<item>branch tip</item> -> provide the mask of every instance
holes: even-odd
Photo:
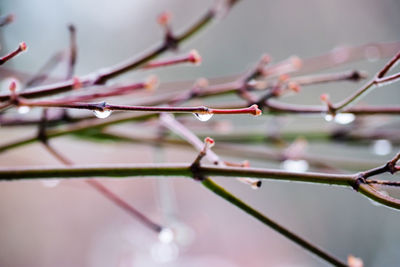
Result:
[[[257,104],[254,104],[248,108],[250,109],[252,115],[257,116],[263,115],[262,114],[262,110],[260,109],[259,108]]]
[[[22,51],[26,51],[27,50],[27,46],[25,42],[21,42],[19,45],[19,49],[22,53]]]
[[[153,75],[149,76],[146,80],[145,85],[144,83],[144,88],[151,91],[155,90],[158,86],[159,85],[159,81],[157,77],[158,76]]]
[[[172,16],[171,12],[167,11],[166,11],[162,12],[162,13],[158,15],[157,19],[157,23],[162,26],[167,26],[170,22]]]
[[[188,56],[188,60],[196,65],[200,65],[202,61],[202,59],[200,55],[197,50],[193,49],[195,50],[191,50]]]

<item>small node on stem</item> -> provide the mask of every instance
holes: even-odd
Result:
[[[159,85],[159,81],[157,77],[158,76],[152,75],[150,76],[146,79],[145,85],[144,83],[144,88],[150,91],[151,91],[155,90],[158,86]]]
[[[73,84],[72,88],[75,90],[82,88],[83,84],[82,86],[82,83],[78,77],[74,77],[73,80]]]
[[[354,256],[353,255],[349,255],[347,261],[349,267],[362,267],[364,266],[363,263],[362,259]]]
[[[197,50],[191,50],[189,54],[188,59],[189,61],[196,65],[200,65],[202,60],[201,56],[200,55]]]

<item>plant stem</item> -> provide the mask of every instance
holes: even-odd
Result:
[[[202,181],[202,183],[205,187],[216,194],[229,202],[255,218],[264,224],[270,227],[281,234],[297,244],[306,250],[310,252],[332,264],[336,266],[347,266],[347,264],[336,258],[315,245],[306,240],[285,228],[242,201],[220,186],[208,178],[207,178]]]

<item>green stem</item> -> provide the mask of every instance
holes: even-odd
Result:
[[[202,181],[202,183],[205,187],[234,205],[255,218],[264,224],[270,227],[281,234],[305,249],[319,257],[336,266],[347,266],[347,264],[336,258],[315,245],[312,244],[306,240],[285,228],[248,205],[214,182],[211,179],[207,178]]]

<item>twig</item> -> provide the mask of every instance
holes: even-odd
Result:
[[[202,183],[205,187],[216,194],[255,218],[271,228],[297,244],[306,250],[314,254],[320,258],[325,260],[330,263],[336,266],[347,266],[347,264],[338,259],[332,255],[313,244],[296,234],[285,228],[276,222],[267,217],[238,198],[208,178],[207,178],[202,181]]]
[[[302,173],[271,169],[204,166],[199,166],[194,173],[192,165],[184,164],[150,164],[148,165],[120,165],[96,167],[86,166],[75,166],[67,168],[63,167],[53,168],[4,168],[0,169],[0,180],[5,181],[27,179],[50,178],[67,178],[90,177],[133,177],[156,176],[170,176],[203,177],[215,176],[234,177],[248,177],[253,178],[314,183],[334,185],[349,186],[384,205],[400,210],[400,200],[378,194],[372,190],[370,185],[366,184],[361,178],[363,173],[372,173],[376,176],[376,171],[373,169],[362,173],[348,174],[331,174],[312,172],[306,172]],[[398,170],[398,166],[396,166],[396,171]]]
[[[0,16],[0,27],[6,26],[7,25],[14,21],[15,17],[14,14],[10,14],[6,15]]]
[[[79,78],[83,87],[88,86],[103,84],[107,81],[120,75],[137,68],[143,65],[170,49],[172,44],[167,42],[164,42],[142,56],[133,58],[109,68],[106,68],[89,74]],[[73,90],[75,84],[73,79],[70,80],[30,89],[30,90],[21,94],[21,97],[28,98],[43,97]],[[199,31],[208,24],[217,16],[214,8],[211,8],[195,23],[185,31],[179,35],[174,36],[173,43],[175,46],[185,41],[190,37]],[[10,95],[6,94],[7,95],[0,95],[0,101],[5,101],[9,99]],[[232,1],[232,5],[237,2],[239,1]]]
[[[162,226],[154,222],[149,218],[142,213],[127,202],[114,193],[98,181],[94,179],[88,179],[84,181],[86,181],[91,187],[95,189],[114,204],[116,205],[125,211],[135,219],[136,219],[142,223],[147,227],[157,233],[159,233],[163,228]],[[66,166],[73,166],[73,163],[64,156],[62,155],[51,146],[47,143],[43,143],[46,149],[56,158]]]
[[[6,62],[19,54],[27,49],[27,44],[26,46],[25,42],[21,42],[18,47],[18,48],[6,55],[0,58],[0,65],[2,65]]]

